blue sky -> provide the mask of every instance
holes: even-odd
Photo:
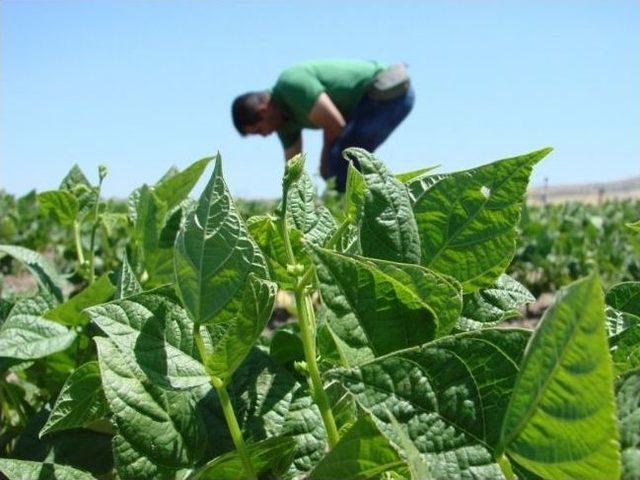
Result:
[[[181,167],[218,150],[223,154],[225,175],[233,193],[245,197],[273,197],[279,195],[283,153],[276,138],[240,138],[230,121],[230,103],[238,93],[271,86],[282,69],[298,61],[319,58],[356,58],[409,63],[417,99],[413,113],[377,152],[393,171],[400,172],[440,163],[443,171],[453,171],[551,145],[556,151],[535,169],[533,183],[540,184],[545,176],[553,183],[611,180],[640,174],[640,2],[634,1],[365,1],[244,1],[240,2],[166,1],[31,1],[3,0],[0,4],[0,188],[16,193],[54,188],[75,161],[95,179],[98,164],[106,163],[111,171],[103,189],[108,196],[124,196],[143,182],[153,183],[173,164]],[[321,137],[319,132],[304,132],[309,170],[317,171]]]

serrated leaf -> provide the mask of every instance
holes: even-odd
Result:
[[[546,311],[527,348],[527,353],[502,426],[501,449],[527,469],[545,478],[618,478],[620,473],[620,459],[613,390],[613,378],[605,328],[604,301],[598,277],[593,275],[574,283],[560,291],[554,304]]]
[[[30,461],[0,458],[0,472],[7,476],[8,480],[26,480],[30,479],[45,480],[94,480],[93,476],[87,473],[72,467],[45,462],[43,463]]]
[[[388,413],[392,414],[416,448],[425,457],[431,471],[445,478],[501,478],[502,474],[490,453],[498,440],[500,426],[511,391],[516,381],[519,363],[529,336],[526,330],[486,329],[446,337],[422,346],[394,353],[354,368],[333,370],[327,373],[327,378],[337,380],[351,393],[362,408],[371,413],[379,429],[401,452],[403,440],[399,436]]]
[[[640,478],[640,370],[636,370],[626,374],[616,383],[616,391],[617,407],[620,436],[620,443],[622,462],[622,473],[621,480],[631,480]]]
[[[38,202],[45,214],[52,213],[62,225],[71,225],[77,218],[79,210],[78,202],[74,195],[67,191],[63,190],[41,192],[37,197]]]
[[[519,220],[525,193],[532,167],[549,153],[552,149],[543,149],[526,155],[502,160],[474,169],[441,176],[434,184],[420,195],[414,195],[413,211],[418,225],[423,265],[453,277],[462,282],[466,292],[471,292],[483,287],[490,287],[508,266],[515,253],[516,226]]]
[[[461,330],[471,330],[495,326],[507,320],[521,316],[519,307],[527,303],[535,302],[535,298],[524,286],[508,275],[502,274],[492,287],[485,288],[464,296],[464,302],[461,317],[456,326]]]
[[[0,245],[0,252],[11,256],[25,265],[25,266],[37,279],[40,285],[49,290],[55,296],[58,301],[62,301],[63,297],[61,288],[64,282],[53,264],[44,256],[32,250],[23,247],[12,245]]]
[[[177,236],[174,259],[177,284],[183,303],[195,322],[200,325],[215,322],[224,323],[239,311],[242,300],[241,296],[250,273],[262,278],[268,278],[268,272],[265,260],[257,245],[249,235],[243,220],[237,211],[222,175],[221,157],[217,156],[213,174],[200,199],[196,210],[190,215],[185,227]]]
[[[76,428],[83,427],[96,420],[103,418],[109,411],[102,387],[98,362],[93,361],[84,364],[72,373],[66,381],[60,392],[46,424],[40,432],[41,437],[49,433]]]
[[[295,447],[295,443],[291,437],[273,437],[260,442],[246,445],[250,457],[252,466],[256,474],[261,478],[281,478],[292,463]],[[242,480],[246,478],[241,459],[235,450],[212,460],[192,474],[188,479],[192,480]]]
[[[350,148],[345,150],[344,155],[353,159],[359,163],[362,174],[367,185],[364,204],[364,213],[360,230],[360,243],[362,247],[363,254],[368,257],[405,263],[420,264],[420,242],[416,220],[413,213],[407,188],[399,181],[391,173],[374,155],[360,148]]]
[[[203,366],[195,357],[195,348],[193,336],[193,323],[180,305],[168,295],[168,290],[160,289],[142,293],[109,303],[89,308],[87,312],[91,319],[119,348],[122,353],[131,363],[136,365],[154,382],[167,387],[182,389],[208,384],[210,379]]]
[[[640,316],[640,282],[623,282],[612,286],[607,292],[606,297],[606,303],[617,310],[628,313],[633,315]]]
[[[302,172],[300,176],[292,183],[287,192],[287,216],[290,226],[294,227],[303,234],[305,240],[314,245],[323,246],[336,229],[336,225],[335,220],[327,208],[316,203],[316,197],[315,188],[306,172]]]
[[[95,336],[98,352],[99,366],[103,388],[118,431],[115,439],[114,452],[117,471],[122,478],[157,478],[158,468],[150,469],[149,465],[158,466],[160,470],[176,471],[181,468],[193,466],[198,459],[204,446],[204,428],[196,413],[194,396],[187,392],[164,390],[137,373],[130,361],[116,346],[111,340]]]
[[[114,299],[122,299],[142,292],[142,289],[128,260],[126,253],[124,253],[121,265],[116,274],[116,289],[114,295]]]
[[[355,480],[376,479],[384,472],[402,467],[405,463],[388,441],[382,434],[368,415],[363,415],[358,420],[314,469],[310,476],[310,480],[334,480],[338,478]]]
[[[434,338],[439,328],[444,333],[453,326],[462,306],[460,290],[439,276],[420,266],[396,263],[345,255],[319,248],[314,248],[322,299],[328,310],[327,319],[330,329],[339,338],[338,347],[349,366],[401,349],[425,343]],[[442,314],[439,318],[432,305]]]
[[[238,312],[229,322],[220,328],[218,334],[212,340],[211,348],[207,355],[205,362],[208,372],[223,380],[228,379],[239,366],[247,355],[266,326],[272,313],[278,286],[272,282],[258,278],[251,273],[248,277],[242,303]]]
[[[87,315],[83,313],[83,310],[89,307],[108,302],[113,296],[116,288],[111,284],[107,275],[103,275],[99,279],[66,302],[58,306],[44,315],[45,318],[49,319],[68,326],[83,326],[90,322]]]
[[[59,324],[33,315],[20,314],[10,316],[3,324],[0,330],[0,352],[3,357],[7,357],[24,360],[41,358],[63,350],[70,346],[76,337],[74,332]]]
[[[205,157],[195,162],[184,170],[176,173],[167,177],[166,175],[152,188],[158,199],[166,204],[168,210],[172,209],[185,199],[189,193],[193,188],[208,165],[215,157]]]

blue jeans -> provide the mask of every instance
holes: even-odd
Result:
[[[404,119],[412,109],[415,98],[413,86],[403,95],[390,101],[380,101],[374,100],[365,95],[355,108],[338,138],[334,142],[329,151],[329,177],[335,177],[337,191],[345,192],[348,163],[342,156],[342,151],[349,147],[360,147],[372,152],[385,141],[391,133]],[[359,170],[359,165],[354,160],[354,164]]]

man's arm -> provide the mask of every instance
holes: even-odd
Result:
[[[324,133],[323,138],[323,145],[320,164],[320,173],[323,178],[328,178],[329,170],[329,151],[333,143],[339,135],[346,123],[342,115],[336,106],[327,94],[323,92],[319,96],[312,108],[309,114],[309,120],[315,125],[322,128]]]
[[[289,147],[284,150],[285,157],[285,161],[290,159],[294,156],[302,152],[302,136],[300,136],[296,142]]]

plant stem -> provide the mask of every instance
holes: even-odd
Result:
[[[253,469],[248,451],[246,446],[230,400],[225,386],[222,384],[221,388],[216,388],[227,424],[229,428],[233,442],[238,453],[241,458],[247,479],[258,479]]]
[[[222,407],[226,422],[230,432],[236,450],[241,459],[247,479],[252,480],[256,480],[257,476],[253,468],[247,448],[225,385],[223,381],[216,376],[211,374],[205,364],[205,368],[210,378],[210,382],[216,391]],[[206,355],[206,349],[200,331],[199,325],[194,322],[193,336],[202,361],[205,363]]]
[[[91,230],[89,259],[89,285],[93,284],[95,280],[94,263],[95,255],[94,250],[95,242],[95,238],[98,226],[98,218],[99,208],[101,189],[103,178],[100,178],[96,194],[96,199],[94,209],[94,213],[92,226]]]
[[[329,400],[324,389],[316,359],[315,320],[315,315],[310,295],[306,292],[308,275],[296,276],[295,298],[305,358],[309,371],[311,383],[312,395],[320,411],[327,434],[329,446],[333,448],[338,442],[339,438],[338,431]],[[286,216],[286,190],[283,196],[283,204],[281,218],[279,224],[280,230],[285,246],[287,260],[290,265],[296,265],[296,259],[289,239]]]
[[[73,228],[75,244],[77,258],[80,265],[84,264],[84,260],[85,262],[81,241],[80,223],[76,219],[73,223]]]
[[[305,356],[310,376],[314,399],[320,411],[327,434],[329,446],[332,448],[338,443],[339,437],[337,428],[329,400],[324,389],[316,358],[315,343],[315,315],[311,299],[309,294],[304,292],[305,286],[303,285],[298,287],[295,292],[295,296],[298,312],[300,328]]]

